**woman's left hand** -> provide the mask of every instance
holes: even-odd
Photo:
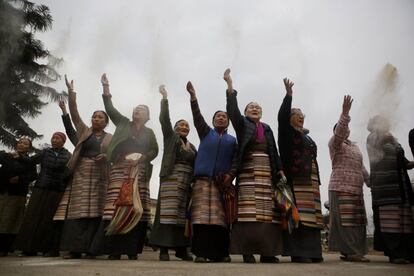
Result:
[[[9,182],[13,184],[17,184],[19,181],[19,176],[13,176],[15,177],[11,177],[9,180]]]
[[[106,154],[101,153],[101,154],[98,155],[94,157],[94,160],[97,161],[102,161],[106,160]]]

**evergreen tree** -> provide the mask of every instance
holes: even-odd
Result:
[[[0,143],[8,147],[14,147],[16,139],[22,136],[26,136],[32,139],[41,138],[39,134],[28,125],[25,119],[34,118],[41,114],[41,108],[45,106],[48,101],[56,101],[64,99],[67,95],[63,92],[59,93],[49,85],[61,77],[55,69],[61,60],[53,57],[40,40],[35,38],[35,33],[47,31],[52,25],[52,18],[49,8],[44,5],[38,5],[25,0],[0,0]]]

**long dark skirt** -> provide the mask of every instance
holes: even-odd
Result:
[[[65,251],[69,251],[75,253],[89,253],[89,250],[92,243],[95,235],[99,227],[101,219],[100,217],[96,218],[86,218],[69,220],[65,220],[62,233],[60,245],[60,250]]]
[[[375,250],[384,252],[384,255],[394,259],[395,258],[402,258],[410,260],[414,260],[414,234],[412,230],[411,231],[406,227],[402,227],[408,225],[409,223],[402,225],[402,222],[396,223],[393,225],[384,221],[381,224],[380,216],[380,212],[379,207],[373,207],[374,215],[374,224],[375,228],[374,233],[374,248]],[[391,225],[395,227],[392,229],[385,229],[380,225]],[[410,218],[406,217],[412,221],[412,217]],[[390,216],[391,220],[394,217]],[[411,222],[411,227],[413,225]]]
[[[159,247],[168,248],[173,249],[181,247],[186,247],[190,246],[190,242],[189,238],[184,236],[185,227],[177,225],[169,224],[160,224],[159,222],[155,222],[152,229],[151,234],[149,241],[150,244]]]
[[[0,234],[0,252],[4,252],[6,253],[11,251],[12,250],[12,246],[14,241],[16,237],[16,234]]]
[[[354,197],[354,200],[342,200],[341,197],[344,193],[340,193],[333,191],[329,191],[330,215],[329,242],[329,251],[338,251],[344,255],[353,255],[362,256],[367,253],[367,244],[365,220],[358,219],[361,215],[365,217],[365,213],[364,209],[362,196],[354,195],[349,195],[349,197]],[[359,215],[358,212],[352,212],[353,209],[358,209],[355,207],[362,207],[362,208],[363,214]],[[341,212],[341,205],[348,210],[347,214],[343,211]],[[346,204],[350,204],[353,203],[352,206],[346,206]],[[357,206],[361,204],[360,199],[362,200],[362,206]]]
[[[231,240],[230,250],[231,254],[241,254],[245,255],[252,254],[259,254],[263,256],[274,256],[282,254],[283,249],[282,230],[280,224],[273,223],[253,222],[237,222],[232,225]]]
[[[184,235],[185,231],[185,225],[169,224],[160,224],[160,200],[158,200],[154,222],[149,241],[150,244],[158,247],[169,248],[174,249],[180,247],[186,247],[190,246],[190,239]]]
[[[55,251],[59,250],[59,245],[63,223],[62,221],[54,221],[53,218],[62,196],[64,192],[58,192],[35,188],[32,193],[30,199],[19,234],[17,235],[14,247],[15,249],[30,252],[40,252]]]
[[[198,257],[202,257],[207,258],[213,260],[219,260],[225,257],[229,256],[229,243],[230,245],[229,231],[225,227],[218,225],[210,225],[194,224],[193,226],[192,249],[192,253]]]
[[[284,231],[284,250],[283,255],[286,256],[307,258],[318,259],[322,259],[321,236],[320,229],[301,225],[290,234],[286,231]]]
[[[100,225],[98,231],[90,248],[90,252],[95,255],[107,254],[112,255],[120,255],[124,254],[129,255],[136,255],[142,253],[147,231],[148,221],[139,222],[132,230],[125,234],[105,236],[105,228],[111,223],[107,220],[103,220]]]

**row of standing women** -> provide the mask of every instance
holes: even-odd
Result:
[[[160,248],[159,260],[164,261],[171,259],[168,250],[175,250],[175,256],[184,260],[193,260],[189,250],[195,255],[195,262],[230,262],[230,254],[241,254],[245,263],[256,263],[254,254],[260,255],[260,262],[278,263],[277,255],[291,256],[292,262],[310,263],[322,261],[321,239],[322,219],[319,187],[320,181],[316,145],[304,127],[304,115],[300,109],[292,107],[293,83],[284,78],[286,93],[278,114],[278,146],[269,125],[261,122],[262,108],[255,102],[247,103],[243,116],[239,108],[229,69],[223,74],[226,84],[227,112],[220,110],[214,113],[211,127],[205,120],[200,110],[195,90],[190,81],[187,85],[194,124],[200,140],[198,151],[187,139],[190,129],[186,119],[171,123],[167,92],[164,86],[159,87],[162,96],[160,118],[164,149],[160,173],[160,185],[154,223],[148,243]],[[105,74],[101,78],[105,111],[93,112],[91,128],[84,123],[78,113],[73,81],[65,80],[68,88],[70,118],[62,104],[62,117],[68,137],[76,147],[72,155],[62,147],[67,137],[62,133],[54,133],[51,147],[29,158],[26,154],[31,145],[28,139],[20,139],[15,155],[0,153],[2,179],[0,204],[1,210],[0,227],[1,251],[7,253],[11,246],[27,255],[43,252],[48,256],[57,256],[60,250],[68,252],[63,258],[92,257],[107,253],[110,259],[117,260],[124,254],[135,260],[142,251],[150,218],[149,182],[152,174],[152,160],[158,155],[158,144],[153,131],[145,126],[149,118],[149,108],[143,104],[134,108],[131,120],[119,113],[112,103],[108,80]],[[407,172],[414,164],[406,160],[401,147],[382,123],[384,119],[376,116],[369,124],[370,135],[367,142],[371,168],[370,177],[363,166],[362,155],[357,146],[349,140],[349,113],[353,99],[345,96],[341,115],[329,145],[333,169],[329,186],[330,208],[330,235],[329,248],[342,254],[341,259],[348,261],[366,261],[366,219],[362,188],[364,181],[372,188],[375,231],[375,249],[383,251],[395,264],[413,261],[414,236],[412,218],[413,195]],[[287,178],[299,220],[298,226],[289,232],[286,228],[287,213],[275,195],[276,186]],[[41,170],[25,213],[24,206],[28,184],[36,178],[35,164],[41,163]],[[112,136],[104,130],[110,119],[117,128]],[[226,132],[230,121],[234,126],[236,138]]]

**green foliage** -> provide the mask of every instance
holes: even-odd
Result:
[[[35,33],[47,31],[51,28],[53,19],[47,6],[35,4],[25,0],[0,0],[0,143],[9,147],[14,147],[15,142],[18,137],[25,136],[34,139],[42,137],[26,123],[25,118],[33,118],[41,114],[41,109],[50,101],[57,101],[66,99],[67,95],[63,92],[60,93],[48,85],[60,79],[60,75],[55,69],[62,60],[55,57],[45,48],[41,41],[35,38]]]

